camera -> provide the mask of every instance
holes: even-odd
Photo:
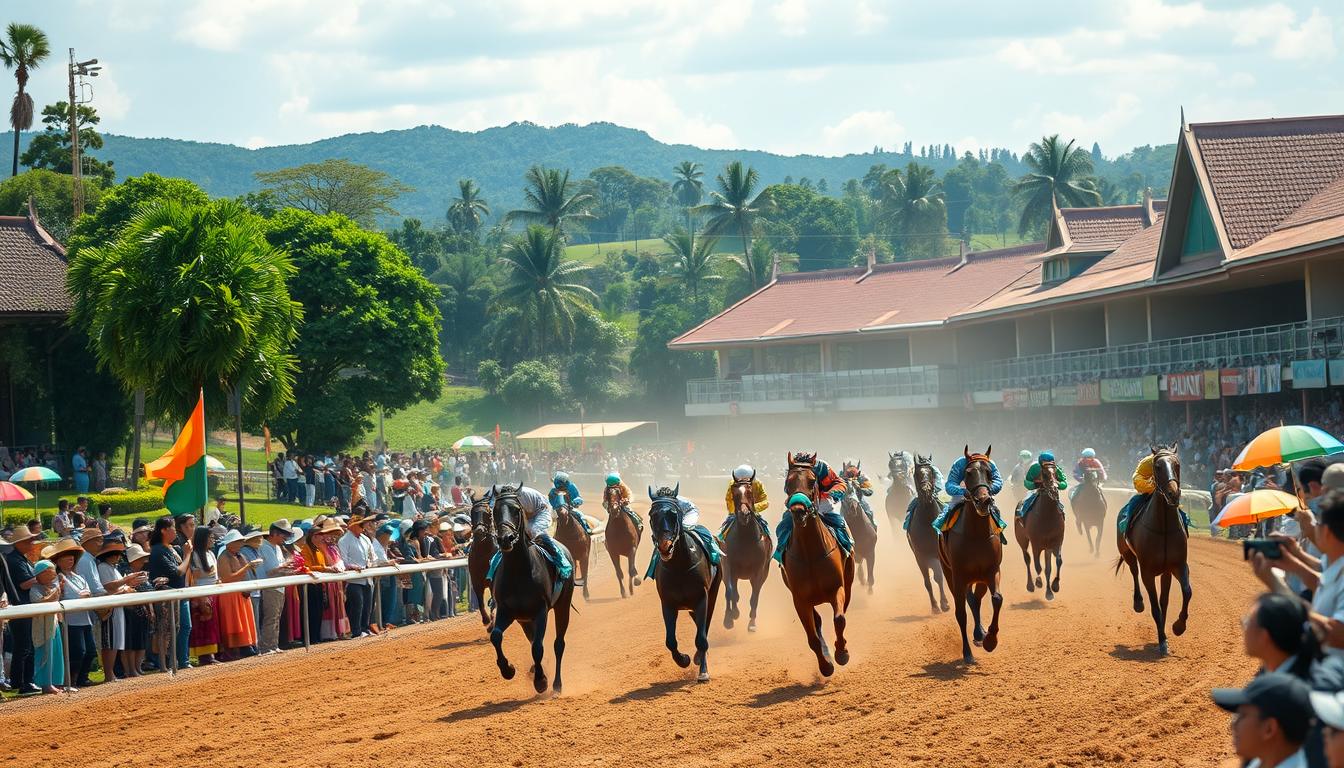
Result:
[[[1266,559],[1278,559],[1282,558],[1282,550],[1280,541],[1269,539],[1247,539],[1243,541],[1243,559],[1248,560],[1252,551],[1260,552]]]

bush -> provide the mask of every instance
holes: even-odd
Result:
[[[128,491],[112,494],[89,494],[90,509],[96,511],[101,503],[106,503],[111,505],[110,516],[147,515],[164,510],[164,496],[161,488],[148,488],[137,491]],[[62,496],[73,505],[78,496]]]
[[[21,502],[7,504],[3,512],[3,518],[0,522],[0,527],[12,526],[16,528],[27,524],[33,517],[33,510],[31,506],[24,507]],[[51,512],[41,512],[42,525],[45,530],[50,530],[55,514]]]

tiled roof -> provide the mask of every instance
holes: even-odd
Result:
[[[1088,208],[1072,208],[1060,209],[1072,243],[1071,252],[1086,252],[1109,251],[1143,229],[1146,215],[1143,205],[1126,205]]]
[[[23,216],[0,216],[0,317],[11,314],[65,314],[72,308],[72,301],[65,287],[66,263],[64,249],[43,230],[34,218]]]
[[[1203,161],[1230,243],[1234,249],[1243,249],[1261,239],[1318,193],[1344,174],[1344,115],[1225,123],[1193,124],[1189,126]]]
[[[857,268],[781,275],[777,281],[671,342],[670,347],[848,334],[894,327],[942,322],[956,312],[987,297],[1034,266],[1030,260],[1044,248],[1040,242],[1023,246],[969,254],[963,266],[957,257],[876,266],[872,272]]]
[[[1276,231],[1344,215],[1344,176],[1341,177],[1323,189],[1275,227]]]

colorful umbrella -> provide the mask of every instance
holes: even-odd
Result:
[[[22,487],[13,483],[6,481],[0,481],[0,502],[11,501],[24,501],[34,499],[34,495]]]
[[[1213,524],[1223,527],[1254,524],[1263,520],[1283,515],[1299,508],[1299,501],[1294,495],[1275,490],[1263,489],[1241,495],[1229,502],[1215,520]]]
[[[1329,455],[1344,452],[1344,443],[1318,428],[1308,426],[1295,425],[1273,428],[1261,434],[1248,443],[1235,460],[1233,468],[1237,470],[1249,471],[1259,467],[1266,467],[1292,462],[1311,457]]]
[[[226,471],[224,464],[212,456],[206,454],[205,459],[207,472],[212,472],[221,473]]]
[[[462,438],[452,444],[453,449],[460,450],[466,448],[489,448],[493,447],[492,442],[483,437],[473,435]]]
[[[9,481],[18,483],[23,482],[44,482],[61,481],[61,476],[52,470],[44,466],[30,466],[17,471],[9,477]],[[33,494],[34,506],[34,519],[38,518],[38,505],[37,498]]]

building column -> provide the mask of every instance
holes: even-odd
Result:
[[[1147,331],[1147,342],[1151,343],[1153,341],[1152,320],[1151,297],[1145,297],[1145,308]]]
[[[1107,348],[1111,347],[1110,327],[1109,318],[1109,302],[1104,302],[1103,305],[1104,331],[1104,344]]]
[[[832,353],[832,346],[830,341],[822,340],[819,345],[820,353],[820,368],[822,372],[829,372],[833,370]]]
[[[1056,342],[1055,321],[1056,313],[1050,311],[1049,315],[1050,321],[1050,328],[1051,344],[1050,348],[1052,354],[1057,353]]]
[[[1306,304],[1306,319],[1310,324],[1314,319],[1312,293],[1311,270],[1311,262],[1307,260],[1304,264],[1304,284]]]

